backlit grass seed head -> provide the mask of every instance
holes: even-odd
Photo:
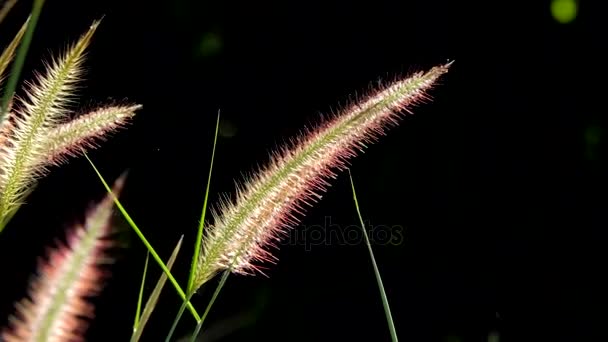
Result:
[[[129,106],[119,106],[103,107],[95,110],[87,114],[82,115],[71,121],[52,128],[47,131],[42,149],[46,155],[46,163],[55,164],[66,162],[68,158],[80,155],[83,147],[86,149],[98,147],[98,143],[104,141],[108,134],[126,126],[134,116],[136,111],[142,107],[141,105],[133,105]]]
[[[79,40],[58,57],[52,58],[46,65],[45,74],[36,74],[35,81],[25,83],[24,95],[15,97],[15,103],[0,124],[0,232],[23,201],[36,179],[45,174],[48,167],[66,161],[68,157],[77,155],[85,148],[92,148],[109,133],[125,125],[140,107],[136,105],[112,106],[104,106],[73,120],[69,119],[70,113],[69,106],[75,99],[74,91],[81,78],[85,52],[100,22],[95,22]],[[13,54],[10,50],[15,48],[16,43],[11,43],[0,59],[9,59]],[[21,31],[13,41],[20,39]]]
[[[110,261],[107,250],[114,245],[108,237],[111,232],[111,219],[114,202],[112,196],[108,195],[88,213],[83,224],[76,225],[67,237],[67,244],[61,243],[49,251],[46,258],[40,261],[37,274],[31,281],[29,296],[16,304],[16,315],[11,318],[9,327],[4,330],[0,336],[4,342],[50,342],[83,341],[88,322],[94,315],[94,305],[88,300],[101,291],[106,272],[100,267]],[[122,187],[124,178],[120,178],[115,184],[113,192],[117,194]]]
[[[397,125],[399,121],[414,105],[429,99],[426,93],[448,69],[451,63],[431,68],[427,73],[419,72],[395,82],[363,99],[314,129],[307,130],[288,145],[273,153],[269,164],[247,179],[242,186],[237,186],[235,201],[223,200],[214,212],[214,224],[207,229],[196,276],[197,288],[220,271],[229,269],[235,273],[250,274],[259,269],[259,263],[276,259],[267,248],[280,240],[281,236],[286,234],[286,229],[298,223],[307,206],[311,206],[321,198],[321,194],[330,185],[329,180],[336,177],[336,172],[346,168],[350,159],[363,150],[367,144],[374,142],[391,126]]]

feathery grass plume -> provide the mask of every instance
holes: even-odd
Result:
[[[54,249],[50,250],[46,259],[40,262],[37,276],[31,281],[29,296],[16,305],[16,316],[11,317],[10,326],[1,334],[4,342],[43,342],[82,341],[88,324],[87,320],[94,316],[94,308],[88,299],[100,292],[106,273],[100,266],[109,262],[108,250],[113,244],[108,237],[111,232],[110,220],[112,215],[113,199],[109,194],[106,197],[87,214],[84,223],[75,227],[67,236],[67,244],[59,243]],[[117,193],[121,190],[124,180],[121,176],[115,183],[113,192]]]
[[[99,23],[97,20],[84,35],[63,54],[47,63],[45,75],[38,74],[34,83],[27,83],[24,97],[17,97],[14,110],[9,111],[0,128],[0,232],[21,204],[37,178],[45,174],[49,166],[56,165],[66,161],[68,157],[77,155],[85,148],[97,147],[95,141],[101,141],[103,136],[125,125],[140,107],[136,105],[112,106],[102,107],[78,118],[70,121],[68,105],[73,101],[76,84],[81,78],[85,52]]]
[[[279,240],[287,228],[296,224],[305,211],[305,206],[317,201],[330,184],[328,180],[337,176],[335,172],[346,168],[350,159],[385,132],[387,128],[397,125],[400,119],[412,106],[430,98],[426,94],[440,76],[447,72],[451,63],[431,68],[427,73],[419,72],[395,82],[346,109],[340,114],[325,122],[315,129],[308,129],[300,136],[292,140],[291,144],[272,154],[270,163],[248,179],[243,186],[238,186],[235,201],[222,200],[214,215],[214,224],[207,230],[196,274],[196,289],[220,271],[230,269],[233,273],[250,274],[260,270],[255,262],[274,261],[275,257],[265,248]]]
[[[104,141],[107,134],[125,126],[134,116],[136,111],[142,107],[141,105],[132,105],[130,106],[121,106],[103,107],[81,116],[75,119],[70,122],[59,125],[49,130],[43,138],[42,147],[46,154],[47,161],[52,164],[56,164],[66,162],[68,157],[79,156],[82,152],[82,148],[94,148],[98,147],[97,141]]]

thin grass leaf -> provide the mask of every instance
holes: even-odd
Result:
[[[7,82],[7,86],[4,92],[4,95],[0,104],[0,123],[2,123],[7,112],[7,109],[10,102],[16,89],[27,54],[30,46],[34,31],[38,21],[43,6],[45,1],[43,0],[34,0],[32,11],[29,18],[29,23],[23,38],[23,41],[18,50],[15,61],[13,65],[11,74]]]
[[[17,48],[21,42],[30,21],[30,18],[28,18],[16,35],[6,48],[5,48],[3,52],[0,56],[0,83],[4,78],[6,69],[13,59]]]
[[[200,330],[205,319],[210,310],[213,303],[226,282],[226,280],[232,269],[230,266],[224,273],[215,291],[211,301],[208,305],[203,316],[197,325],[197,331]],[[164,342],[170,342],[172,337],[183,314],[185,310],[186,304],[191,298],[195,293],[194,291],[188,295],[187,300],[188,301],[184,300],[174,320],[167,336]]]
[[[392,342],[397,342],[398,340],[395,327],[390,308],[379,270],[377,265],[371,245],[360,210],[357,198],[353,179],[349,169],[349,174],[354,202],[358,217],[359,218],[365,242],[367,246],[379,290],[384,310],[388,325],[391,338]]]
[[[209,190],[210,190],[211,179],[215,154],[219,129],[220,117],[220,112],[218,109],[214,138],[211,158],[206,188],[204,197],[204,201],[201,216],[197,233],[192,261],[190,270],[187,290],[189,294],[193,293],[196,290],[194,286],[201,248],[205,218],[207,210]]]
[[[116,205],[123,216],[147,249],[169,279],[175,289],[182,300],[186,300],[186,295],[178,283],[160,257],[127,212],[116,196],[112,196]],[[88,160],[96,174],[108,192],[112,192],[104,178],[86,153],[83,151],[84,156]],[[201,319],[196,310],[192,305],[190,301],[188,301],[187,307],[197,322]]]
[[[147,252],[141,281],[136,310],[134,321],[133,329],[133,333],[134,335],[139,326],[140,319],[141,315],[141,308],[143,300],[143,295],[149,260],[149,252]]]
[[[186,304],[192,297],[196,291],[195,282],[202,241],[205,218],[207,210],[209,190],[210,190],[211,179],[217,143],[217,139],[219,130],[220,116],[220,111],[218,110],[216,122],[212,152],[206,188],[203,205],[195,242],[195,246],[189,274],[187,293],[187,299],[184,300],[174,320],[165,341],[169,342],[172,337],[185,309]]]
[[[160,295],[165,284],[168,276],[164,273],[162,273],[154,289],[146,303],[141,319],[140,325],[134,333],[131,338],[131,342],[135,342],[139,340],[144,329],[153,311],[157,304]],[[168,270],[171,270],[174,263],[180,251],[183,239],[183,234],[179,240],[170,257],[167,263]]]
[[[59,246],[51,250],[46,260],[40,263],[38,275],[31,283],[29,297],[21,301],[17,306],[17,316],[12,318],[10,327],[1,334],[5,342],[47,342],[80,341],[84,339],[84,335],[89,319],[94,316],[94,307],[89,301],[90,296],[98,294],[101,290],[105,272],[99,266],[110,261],[107,251],[113,244],[108,238],[112,228],[110,223],[112,215],[113,201],[109,195],[87,214],[83,224],[78,226],[68,235],[67,244],[59,243]],[[113,192],[119,193],[125,180],[122,176],[116,181]]]

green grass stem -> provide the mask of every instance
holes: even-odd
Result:
[[[117,198],[112,192],[106,181],[88,156],[84,150],[82,152],[93,168],[95,172],[108,192],[111,194],[116,205],[126,220],[148,250],[156,262],[167,276],[178,293],[182,300],[186,300],[186,295],[178,283],[162,260],[140,230]],[[189,301],[187,305],[190,312],[197,322],[200,321],[200,317],[195,309]]]
[[[390,334],[392,342],[397,342],[398,340],[393,319],[387,297],[376,261],[373,252],[371,245],[365,226],[360,210],[357,198],[353,179],[349,169],[349,176],[351,184],[352,192],[357,214],[359,218],[365,242],[367,246],[377,282],[380,293],[385,314],[387,319]]]

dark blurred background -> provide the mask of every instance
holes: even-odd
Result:
[[[221,110],[221,123],[210,200],[215,203],[220,193],[231,193],[242,174],[267,161],[268,152],[323,114],[340,108],[378,84],[451,60],[456,62],[432,94],[434,101],[421,106],[398,127],[352,162],[352,171],[364,217],[376,234],[374,247],[399,336],[403,341],[599,341],[608,337],[606,330],[607,190],[605,83],[605,14],[598,1],[573,0],[473,2],[449,1],[291,1],[282,3],[217,1],[46,1],[26,64],[24,79],[43,68],[42,61],[76,39],[96,19],[105,16],[91,47],[76,114],[106,103],[140,103],[145,105],[132,126],[89,154],[109,181],[130,170],[121,200],[158,252],[166,259],[182,234],[186,239],[175,273],[184,285],[206,182],[217,110]],[[280,246],[277,265],[268,265],[267,277],[230,276],[206,324],[206,341],[279,340],[312,341],[388,341],[389,335],[370,260],[355,227],[358,223],[347,174],[342,173],[321,201]],[[72,223],[82,219],[84,210],[105,192],[84,157],[49,173],[0,237],[1,283],[0,311],[3,323],[23,295],[39,254]],[[112,278],[97,303],[97,317],[88,333],[88,341],[127,340],[130,333],[146,250],[117,214],[117,224],[126,228],[120,238],[129,246],[118,251]],[[181,301],[168,283],[144,336],[145,341],[163,341]],[[2,24],[0,43],[7,44],[29,13],[30,2],[22,0]],[[193,302],[202,313],[214,287],[206,288]],[[195,324],[186,313],[177,335],[184,336]],[[147,294],[161,272],[151,262]]]

